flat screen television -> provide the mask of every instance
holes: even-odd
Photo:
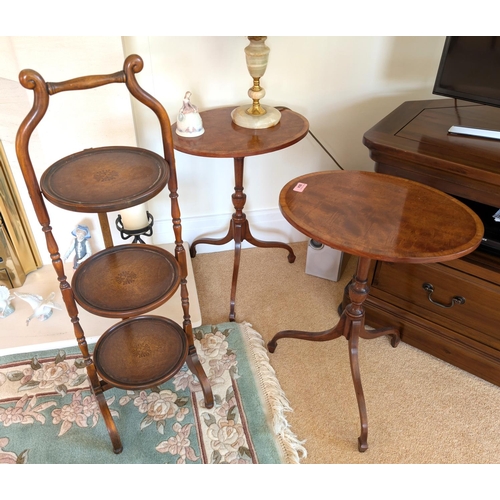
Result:
[[[452,36],[446,38],[444,47],[439,66],[433,91],[434,94],[500,107],[500,37],[491,36]]]
[[[485,105],[500,107],[500,37],[475,36],[454,36],[446,38],[433,90],[435,94]],[[469,200],[458,198],[477,213],[483,222],[485,231],[481,246],[483,251],[500,256],[500,230],[499,211],[498,207],[493,207]],[[485,130],[453,125],[448,131],[452,134],[469,135],[482,137],[490,139],[500,139],[500,123],[499,130]]]
[[[500,37],[478,36],[454,36],[446,38],[433,90],[434,94],[473,102],[485,105],[500,107]],[[457,126],[453,126],[449,129],[449,133],[456,134],[477,136],[491,139],[500,140],[500,123],[498,130],[488,130]]]

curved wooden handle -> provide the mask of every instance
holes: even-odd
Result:
[[[109,75],[96,75],[76,78],[61,82],[47,82],[47,88],[49,95],[53,95],[59,92],[77,90],[82,90],[94,88],[112,83],[124,83],[126,79],[124,71],[120,71]]]

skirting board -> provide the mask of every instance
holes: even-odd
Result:
[[[286,243],[305,241],[309,238],[293,228],[284,218],[278,209],[261,210],[245,212],[253,236],[264,241],[278,241]],[[232,213],[193,217],[182,217],[182,227],[183,239],[191,245],[196,240],[200,238],[221,238],[227,234]],[[154,243],[159,244],[171,242],[172,237],[171,220],[155,220],[153,239]],[[211,245],[207,244],[197,245],[196,249],[197,253],[206,253],[234,250],[234,240],[224,245]],[[253,246],[244,240],[241,248],[249,248]]]

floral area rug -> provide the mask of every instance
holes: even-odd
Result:
[[[107,390],[105,395],[119,431],[124,448],[121,454],[115,455],[97,403],[89,388],[86,374],[78,348],[13,355],[0,357],[0,463],[123,463],[249,464],[254,463],[299,463],[306,450],[290,429],[284,414],[291,409],[271,366],[261,336],[247,323],[231,323],[195,328],[197,352],[213,388],[215,404],[213,409],[205,408],[200,386],[186,365],[171,380],[159,387],[141,391]]]

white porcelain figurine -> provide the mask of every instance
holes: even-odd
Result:
[[[186,137],[197,137],[203,134],[204,130],[202,120],[197,108],[197,107],[190,102],[191,92],[187,91],[183,100],[183,104],[178,114],[176,126],[176,132],[179,136]]]
[[[89,229],[87,226],[78,224],[71,233],[74,237],[64,256],[64,261],[68,260],[72,253],[74,253],[73,264],[73,269],[77,269],[78,265],[92,255],[89,241],[88,241],[91,237]]]
[[[10,294],[9,289],[5,286],[0,286],[0,318],[5,318],[15,311],[15,308],[9,303],[14,299],[14,295]]]
[[[28,317],[26,323],[28,326],[31,319],[36,318],[40,321],[44,321],[48,319],[53,313],[53,309],[61,310],[61,307],[53,302],[55,296],[55,292],[51,292],[45,300],[42,296],[36,294],[26,293],[20,293],[14,292],[15,296],[29,303],[33,310],[32,315]]]

